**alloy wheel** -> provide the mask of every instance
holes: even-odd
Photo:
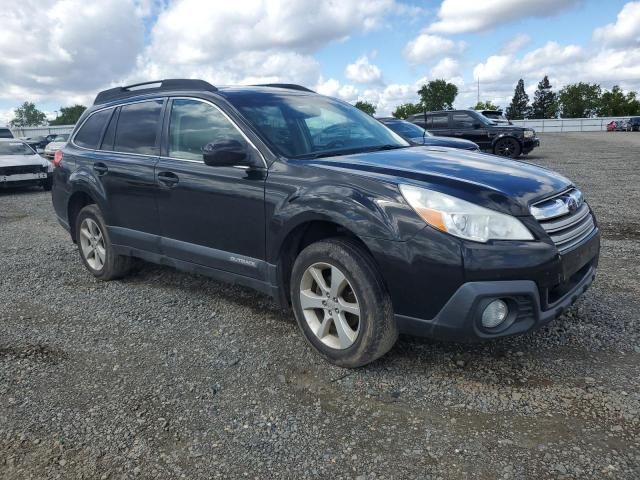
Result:
[[[84,258],[91,268],[97,271],[102,270],[106,257],[106,251],[104,237],[99,225],[95,221],[90,218],[85,218],[82,222],[80,229],[80,245]]]
[[[301,279],[299,293],[301,306],[306,321],[310,329],[319,340],[331,348],[338,349],[346,349],[353,345],[357,339],[360,329],[360,307],[353,288],[342,271],[335,266],[327,263],[316,263],[307,268]]]

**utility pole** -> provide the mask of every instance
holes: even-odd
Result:
[[[480,80],[478,76],[477,83],[477,103],[480,103]]]

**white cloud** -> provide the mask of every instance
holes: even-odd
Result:
[[[432,33],[448,34],[481,31],[489,29],[498,25],[533,16],[544,17],[553,15],[579,3],[579,0],[488,0],[480,1],[458,0],[444,0],[438,11],[439,20],[429,25],[425,31]]]
[[[354,82],[363,84],[378,83],[382,82],[382,72],[378,66],[369,63],[369,59],[366,55],[360,57],[353,63],[346,66],[345,71],[345,77]]]
[[[505,55],[517,53],[519,51],[525,46],[530,43],[531,39],[527,34],[522,33],[518,33],[510,40],[505,45],[502,50],[501,53]]]
[[[583,59],[583,51],[581,47],[574,45],[563,46],[555,42],[547,42],[544,46],[526,53],[522,58],[518,58],[514,55],[510,54],[495,55],[488,57],[484,63],[477,64],[473,71],[474,79],[479,79],[483,82],[498,82],[504,80],[509,81],[523,77],[541,77],[549,73],[552,67],[559,65],[569,65]]]
[[[640,45],[640,2],[628,2],[618,14],[616,22],[608,24],[603,27],[595,29],[593,36],[594,40],[599,41],[607,45],[620,47],[629,46]]]
[[[449,57],[445,57],[439,61],[436,65],[431,68],[430,72],[430,76],[433,78],[445,79],[449,81],[453,78],[460,76],[460,65],[458,61],[454,59]]]
[[[85,92],[94,91],[108,81],[124,77],[136,65],[136,58],[143,48],[144,27],[142,18],[138,15],[137,4],[128,0],[115,0],[98,4],[79,0],[60,1],[10,0],[3,3],[3,12],[0,23],[0,98],[38,99],[53,96],[77,96]]]
[[[404,55],[411,63],[416,64],[424,63],[439,56],[455,54],[461,52],[465,46],[464,42],[458,42],[436,35],[431,35],[426,33],[422,33],[417,37],[408,43],[404,50]]]

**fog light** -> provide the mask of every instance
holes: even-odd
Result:
[[[483,327],[489,329],[494,328],[504,322],[508,314],[508,306],[503,300],[497,299],[488,304],[483,313],[481,321]]]

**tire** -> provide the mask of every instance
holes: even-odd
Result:
[[[87,269],[93,275],[100,280],[107,281],[120,278],[129,273],[132,263],[131,257],[118,255],[114,252],[107,228],[101,212],[96,205],[92,204],[84,207],[78,214],[75,227],[76,239],[81,259]],[[87,234],[92,235],[90,240]]]
[[[496,155],[508,157],[512,158],[516,158],[520,155],[521,151],[521,146],[518,140],[512,137],[506,137],[500,139],[495,143],[493,151]]]
[[[398,330],[395,322],[391,300],[371,257],[357,242],[347,239],[334,238],[317,242],[307,247],[299,254],[294,263],[290,283],[291,299],[296,320],[305,338],[316,351],[329,362],[342,367],[355,368],[371,363],[389,351],[398,338]]]
[[[45,191],[52,191],[53,179],[50,177],[48,178],[42,182],[42,186]]]

